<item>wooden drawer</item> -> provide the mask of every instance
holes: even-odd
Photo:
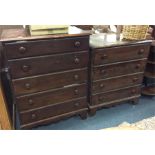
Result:
[[[93,94],[107,91],[118,89],[131,86],[137,85],[142,83],[143,75],[144,74],[136,74],[132,75],[127,75],[119,77],[112,78],[103,80],[100,80],[93,82],[92,91]]]
[[[43,75],[39,76],[36,76],[27,78],[17,79],[13,80],[14,91],[15,95],[20,95],[37,92],[46,90],[51,89],[60,88],[69,85],[75,85],[83,83],[87,83],[87,69],[77,69],[79,70],[74,70],[63,72],[56,73]]]
[[[80,51],[89,49],[89,36],[84,36],[86,37],[75,37],[71,38],[55,39],[42,40],[34,41],[26,41],[18,42],[6,43],[5,46],[6,52],[8,59],[22,58],[27,57],[45,55],[57,53],[71,52],[76,51]]]
[[[68,102],[60,103],[62,104],[51,105],[47,107],[41,108],[39,109],[26,112],[21,112],[20,114],[20,118],[21,124],[26,124],[30,123],[44,119],[56,116],[67,113],[81,109],[85,108],[89,108],[87,107],[87,103],[86,98],[82,98]]]
[[[93,50],[94,60],[94,65],[99,65],[109,63],[122,61],[135,60],[133,59],[147,58],[148,56],[150,45],[146,45],[140,44],[141,45],[126,46],[114,47],[110,48],[96,49]]]
[[[92,96],[92,105],[104,104],[107,105],[105,104],[110,104],[111,102],[115,102],[114,103],[118,100],[125,99],[125,98],[129,98],[131,97],[140,95],[141,91],[141,90],[140,86],[136,86],[138,87],[133,87],[119,90],[110,92],[97,94]]]
[[[142,72],[144,72],[146,61],[146,59],[141,60],[133,61],[128,62],[112,64],[110,65],[106,65],[102,66],[94,67],[92,73],[93,80],[97,80],[107,78],[123,75],[135,73]]]
[[[11,74],[13,78],[19,78],[31,76],[35,75],[44,74],[61,71],[72,69],[82,68],[87,67],[88,63],[88,51],[84,51],[86,52],[79,52],[68,54],[62,54],[47,56],[36,57],[32,58],[28,58],[17,60],[11,60],[9,61],[9,65],[11,69]]]
[[[46,91],[29,95],[22,96],[18,97],[16,97],[16,102],[19,110],[22,111],[23,111],[36,108],[41,107],[48,105],[53,104],[64,102],[68,100],[69,100],[73,99],[87,96],[87,88],[86,84],[81,84],[83,85],[80,85],[72,87],[63,88],[55,90]]]

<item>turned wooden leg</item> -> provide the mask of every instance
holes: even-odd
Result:
[[[78,115],[80,116],[82,120],[87,119],[87,114],[88,116],[87,111],[85,111],[80,114]]]
[[[94,109],[90,109],[89,114],[90,116],[94,116],[96,114],[96,110],[97,110],[95,107]]]
[[[139,100],[139,98],[134,98],[136,99],[132,99],[130,103],[134,105],[138,104]]]

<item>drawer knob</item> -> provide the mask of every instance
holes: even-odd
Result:
[[[139,64],[137,64],[136,67],[136,69],[139,69],[141,65]]]
[[[107,58],[107,54],[105,54],[101,56],[101,59],[106,59]]]
[[[134,79],[133,77],[133,82],[135,82],[139,79],[136,77]]]
[[[74,75],[74,79],[77,80],[79,79],[79,75]]]
[[[32,114],[31,117],[33,119],[37,118],[36,117],[36,114]]]
[[[75,89],[74,92],[75,95],[78,95],[79,92],[78,89]]]
[[[138,53],[140,55],[144,54],[144,49],[140,49]]]
[[[30,89],[31,87],[32,86],[28,83],[26,83],[25,86],[26,89]]]
[[[31,99],[28,100],[29,105],[33,105],[33,100]]]
[[[101,74],[106,74],[106,70],[101,70]]]
[[[77,107],[80,105],[80,104],[78,102],[74,104],[76,108]]]
[[[19,50],[21,54],[24,54],[26,52],[26,48],[21,46],[20,48],[19,46]]]
[[[131,91],[132,94],[135,94],[136,92],[135,88],[134,90],[133,88]]]
[[[74,47],[80,47],[81,43],[78,41],[76,41],[74,45],[76,46]]]
[[[105,99],[101,96],[97,99],[101,102],[105,101],[103,100]]]
[[[76,56],[74,60],[75,64],[78,64],[80,60],[79,60]]]
[[[22,69],[24,72],[28,72],[30,70],[30,66],[26,65],[24,65],[23,64]]]
[[[104,86],[104,84],[102,82],[100,85],[100,88],[103,88]]]

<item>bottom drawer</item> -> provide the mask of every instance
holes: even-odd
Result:
[[[87,102],[86,98],[80,98],[80,99],[69,101],[71,102],[66,102],[58,104],[57,104],[43,108],[40,108],[35,110],[35,109],[31,111],[25,112],[20,112],[20,120],[21,124],[26,124],[30,123],[44,119],[51,117],[52,117],[66,113],[67,113],[81,109],[86,108],[87,108]]]
[[[132,87],[128,88],[115,91],[106,93],[102,93],[98,94],[92,96],[92,103],[91,103],[92,105],[105,104],[105,105],[110,103],[111,102],[115,102],[115,101],[127,98],[134,96],[136,96],[140,95],[141,91],[141,87],[139,86],[135,87]]]

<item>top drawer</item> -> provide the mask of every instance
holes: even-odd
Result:
[[[150,45],[146,44],[138,44],[140,45],[126,46],[114,47],[110,48],[96,49],[93,50],[94,58],[94,65],[99,65],[109,63],[123,61],[138,59],[143,58],[147,58],[148,56]]]
[[[10,43],[6,43],[5,46],[6,52],[8,59],[22,58],[25,57],[37,56],[56,53],[70,52],[77,51],[85,50],[89,48],[89,36],[84,36],[86,37],[75,37],[71,38],[55,39],[44,40],[32,41],[14,42]]]

